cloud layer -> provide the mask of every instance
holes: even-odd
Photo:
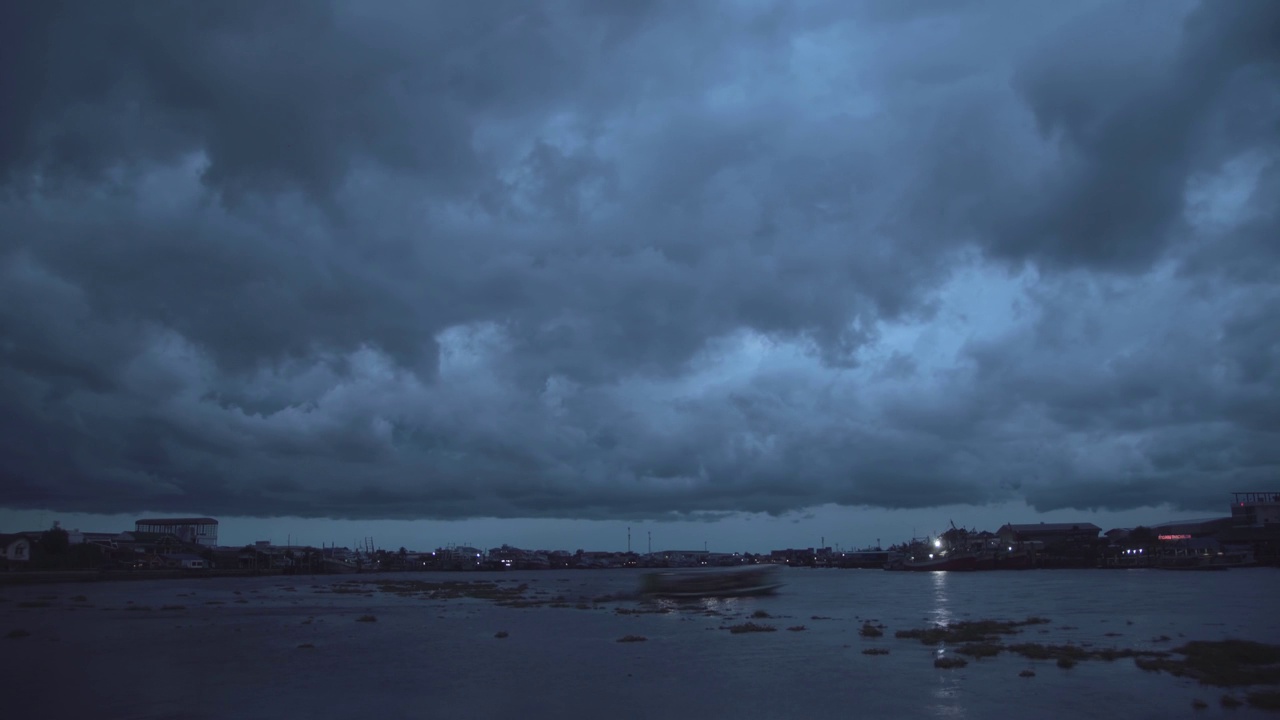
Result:
[[[1037,508],[1221,507],[1226,491],[1275,483],[1280,465],[1280,33],[1280,4],[1247,2],[934,3],[417,3],[6,3],[0,18],[0,183],[0,497],[7,506],[111,513],[146,508],[215,514],[353,517],[709,517],[837,504],[893,508],[1026,501]]]

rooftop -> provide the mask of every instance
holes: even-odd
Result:
[[[217,525],[218,521],[213,518],[170,518],[148,519],[142,519],[135,521],[139,525]]]
[[[1041,523],[1027,524],[1007,524],[1000,529],[1007,528],[1015,532],[1060,532],[1085,531],[1100,532],[1102,529],[1092,523]]]
[[[1234,502],[1239,504],[1250,503],[1280,502],[1280,492],[1274,491],[1253,491],[1249,492],[1233,492]]]
[[[1232,518],[1228,517],[1217,516],[1215,517],[1175,521],[1147,526],[1153,529],[1161,529],[1188,526],[1206,525],[1217,523],[1228,523],[1232,521]]]

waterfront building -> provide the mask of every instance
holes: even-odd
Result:
[[[31,540],[22,534],[2,534],[0,538],[0,567],[7,568],[25,567],[31,556]]]
[[[1041,542],[1047,547],[1095,544],[1102,529],[1092,523],[1042,523],[1031,524],[1007,524],[1001,527],[997,533],[1001,543],[1007,546],[1022,542]]]
[[[446,548],[441,548],[432,553],[438,569],[447,570],[472,570],[479,569],[483,563],[483,553],[477,548],[466,546],[451,546]]]
[[[1280,565],[1280,492],[1234,492],[1231,510],[1233,524],[1221,532],[1221,540],[1225,543],[1245,544],[1251,547],[1260,563],[1271,565]]]
[[[185,569],[204,569],[208,566],[203,557],[187,553],[173,553],[162,556],[167,566],[169,567]]]
[[[211,518],[175,518],[141,519],[135,522],[135,531],[139,533],[169,534],[175,536],[184,543],[193,544],[209,547],[217,547],[218,520]]]
[[[661,558],[665,563],[667,567],[695,567],[707,565],[707,560],[710,554],[707,550],[667,550],[660,553]]]
[[[1215,538],[1224,530],[1232,526],[1233,518],[1220,517],[1196,520],[1177,521],[1153,525],[1149,528],[1155,536],[1156,541],[1166,542],[1205,538]]]
[[[1232,518],[1237,527],[1245,526],[1260,527],[1275,524],[1280,524],[1280,492],[1233,492],[1232,513]]]
[[[522,570],[535,570],[548,569],[552,566],[547,551],[533,551],[521,549],[504,544],[502,547],[490,549],[487,554],[485,568],[497,570],[507,569]]]

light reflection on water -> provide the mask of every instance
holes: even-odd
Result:
[[[965,718],[965,712],[959,690],[959,679],[953,671],[939,674],[931,695],[934,702],[929,708],[930,714],[935,717],[946,718]],[[933,624],[950,625],[955,619],[951,609],[947,590],[950,573],[943,571],[935,571],[930,573],[932,581],[933,599],[933,608],[930,614]],[[935,656],[941,658],[946,656],[947,648],[941,644],[936,648]]]
[[[931,694],[934,701],[928,708],[929,714],[934,717],[949,718],[962,718],[967,716],[960,691],[960,677],[953,673],[941,675],[938,679],[937,685]]]
[[[947,591],[947,584],[950,573],[943,571],[935,571],[928,574],[932,576],[934,607],[931,614],[934,623],[946,625],[952,623],[954,618],[950,609]]]

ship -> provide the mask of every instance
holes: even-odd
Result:
[[[978,569],[978,555],[965,551],[948,552],[943,551],[939,553],[932,553],[922,557],[908,557],[903,562],[901,569],[911,571],[970,571]]]
[[[953,524],[952,529],[933,539],[913,538],[911,542],[899,548],[885,565],[885,570],[898,570],[924,572],[935,571],[971,571],[978,568],[978,555],[967,548],[967,532],[956,529]]]

